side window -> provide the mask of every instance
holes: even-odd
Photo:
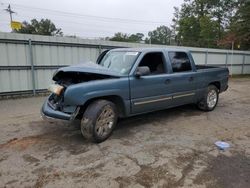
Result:
[[[165,68],[163,56],[164,55],[160,52],[151,52],[153,53],[148,53],[144,56],[139,65],[139,67],[144,66],[145,66],[149,67],[151,74],[149,75],[161,74],[166,73]]]
[[[110,51],[108,50],[104,50],[98,57],[96,61],[97,64],[101,64],[100,63],[103,58],[107,53],[108,52]]]
[[[188,56],[185,52],[170,52],[168,53],[169,55],[170,61],[172,66],[173,72],[183,72],[192,70],[191,64],[190,60]]]

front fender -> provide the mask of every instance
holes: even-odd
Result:
[[[118,96],[124,100],[124,101],[129,100],[129,86],[128,79],[127,77],[125,78],[113,79],[109,79],[94,81],[86,82],[73,85],[69,86],[65,91],[64,96],[64,104],[69,105],[75,106],[84,105],[86,101],[91,100],[89,99],[95,98],[114,95]]]

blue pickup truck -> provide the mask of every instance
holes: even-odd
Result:
[[[54,83],[49,88],[51,93],[44,103],[41,110],[43,117],[48,118],[66,120],[70,121],[79,120],[82,134],[84,137],[94,142],[102,142],[110,136],[117,123],[118,118],[132,116],[191,103],[197,104],[198,108],[204,111],[212,111],[217,105],[220,93],[227,90],[229,73],[227,68],[212,67],[199,65],[195,65],[194,61],[190,52],[186,50],[167,48],[120,48],[102,52],[95,63],[90,62],[58,69],[53,76]]]

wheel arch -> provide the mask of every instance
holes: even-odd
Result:
[[[207,85],[212,85],[216,86],[219,91],[220,91],[221,87],[221,83],[219,81],[215,81],[210,83]]]
[[[122,98],[123,97],[121,97],[117,95],[106,95],[108,96],[95,97],[87,100],[84,104],[83,106],[82,104],[79,114],[79,116],[83,115],[83,114],[88,106],[94,101],[99,100],[107,100],[113,102],[116,106],[118,110],[118,115],[119,117],[123,117],[126,116],[126,107]]]

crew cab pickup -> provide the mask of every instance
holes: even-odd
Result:
[[[118,118],[132,116],[139,114],[165,109],[191,103],[197,104],[198,108],[204,111],[212,111],[217,105],[220,93],[227,90],[229,73],[227,68],[214,67],[199,65],[195,65],[194,61],[190,52],[186,50],[166,48],[120,48],[102,52],[95,63],[90,62],[58,69],[53,76],[55,83],[49,87],[51,93],[44,103],[41,110],[43,117],[52,118],[71,121],[76,120],[80,120],[80,127],[83,136],[95,142],[102,142],[110,136],[117,123]]]

